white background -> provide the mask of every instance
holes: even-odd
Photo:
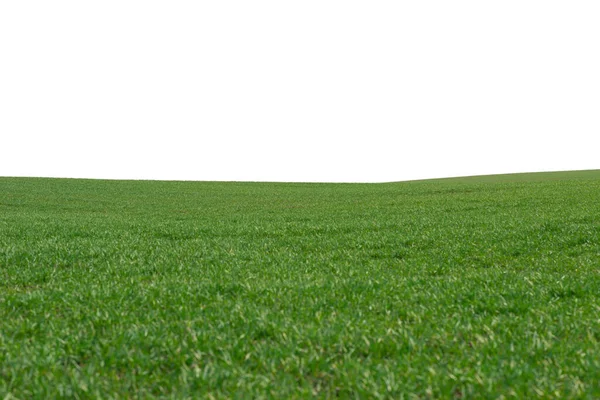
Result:
[[[506,0],[499,1],[257,0],[157,0],[47,1],[0,1],[0,176],[38,176],[147,179],[292,181],[393,181],[422,178],[493,173],[600,168],[597,143],[600,136],[600,1]]]

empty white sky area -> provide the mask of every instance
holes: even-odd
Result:
[[[600,2],[571,0],[433,1],[236,0],[158,0],[46,1],[0,1],[0,176],[19,176],[191,180],[377,182],[482,174],[600,168]]]

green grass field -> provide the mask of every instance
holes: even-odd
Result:
[[[27,178],[0,178],[0,399],[69,398],[280,398],[314,397],[422,399],[433,398],[600,398],[600,171],[506,175],[379,184],[315,184],[118,181]]]

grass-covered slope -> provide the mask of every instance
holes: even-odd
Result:
[[[118,181],[0,178],[0,398],[52,398],[217,397],[323,397],[488,398],[508,397],[531,398],[600,397],[600,171],[512,175],[382,184],[311,184]]]

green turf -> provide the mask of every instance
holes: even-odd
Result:
[[[600,170],[563,173],[525,174],[380,184],[309,184],[117,181],[19,178],[0,178],[0,398],[291,398],[300,397],[381,398],[600,398]]]

